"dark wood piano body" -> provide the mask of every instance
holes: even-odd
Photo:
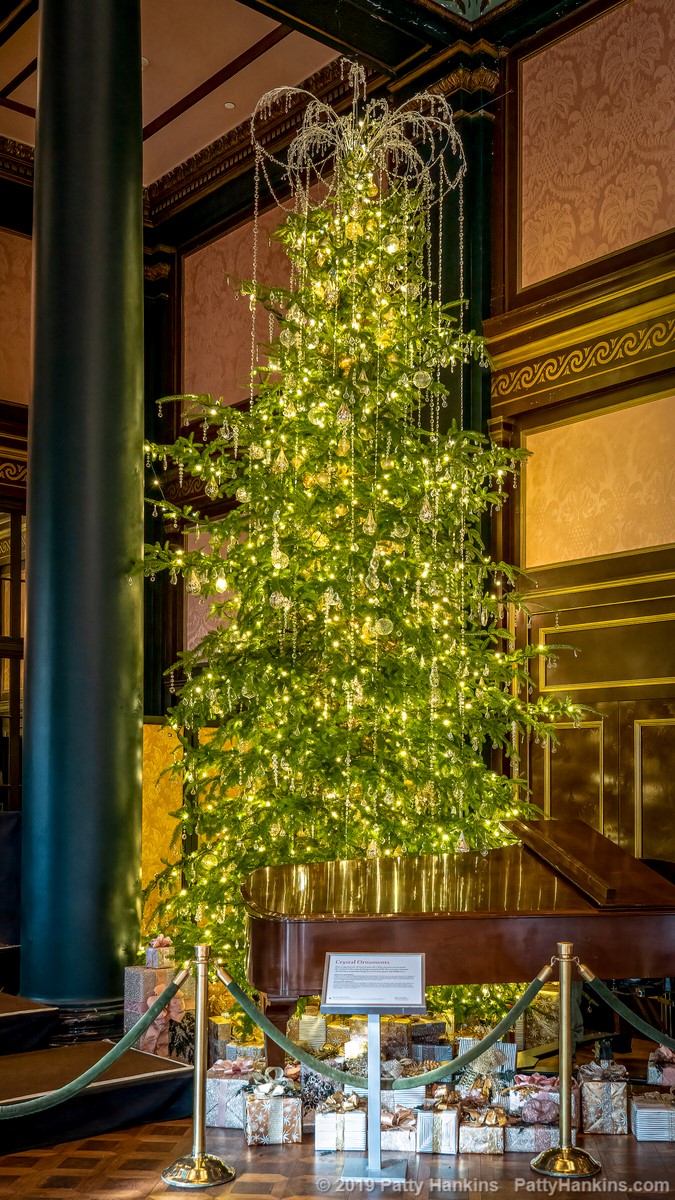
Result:
[[[267,997],[267,1014],[281,1029],[300,996],[316,994],[321,989],[326,952],[403,951],[418,950],[426,953],[426,978],[429,985],[530,981],[555,952],[558,940],[573,941],[574,951],[600,978],[675,975],[675,886],[580,821],[514,821],[507,826],[520,842],[482,855],[472,853],[350,860],[308,865],[295,864],[258,870],[250,875],[242,888],[250,923],[249,981]]]

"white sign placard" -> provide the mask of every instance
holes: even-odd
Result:
[[[359,954],[327,953],[326,958],[321,1005],[322,1011],[334,1013],[364,1013],[412,1014],[426,1012],[424,954],[414,953],[383,954],[367,953]]]

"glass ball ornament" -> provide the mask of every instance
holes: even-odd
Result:
[[[381,618],[376,621],[374,628],[378,635],[383,636],[387,636],[393,631],[393,622],[387,618]]]
[[[345,228],[345,235],[348,240],[355,242],[361,237],[362,237],[364,232],[362,224],[358,221],[350,221]]]
[[[415,372],[412,380],[415,387],[422,389],[428,387],[432,381],[432,376],[430,372],[424,368]]]
[[[227,589],[227,579],[223,576],[218,576],[215,581],[214,586],[217,593],[223,594]]]
[[[289,564],[289,556],[282,551],[278,549],[271,551],[271,560],[272,564],[275,569],[285,569]]]
[[[242,486],[237,488],[235,493],[235,497],[240,503],[244,503],[249,500],[249,494],[246,487]]]

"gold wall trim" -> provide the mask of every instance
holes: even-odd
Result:
[[[598,832],[603,833],[604,829],[604,724],[601,718],[597,720],[584,720],[577,722],[555,722],[555,728],[575,729],[590,728],[596,728],[600,731],[598,756],[599,776],[598,808],[599,826]],[[546,739],[544,747],[544,813],[547,818],[551,818],[551,789],[552,749],[550,740]]]
[[[621,579],[596,582],[565,587],[538,589],[523,594],[528,601],[534,601],[538,599],[580,593],[589,593],[610,589],[664,582],[675,580],[675,572],[665,572],[657,574],[630,576]],[[650,599],[660,599],[673,598],[668,596],[657,596],[653,597],[640,597],[636,599],[631,598],[630,603],[642,603]],[[576,560],[580,561],[597,561],[595,560]]]
[[[537,358],[533,347],[528,350],[528,362],[522,364],[523,348],[518,348],[517,357],[522,361],[515,369],[501,370],[497,356],[497,370],[492,374],[491,392],[493,401],[497,403],[523,393],[532,396],[570,382],[571,378],[581,378],[588,381],[633,361],[653,360],[675,352],[675,317],[655,319],[645,327],[625,329],[615,335],[580,344],[581,329],[573,331],[574,347]],[[558,345],[562,345],[564,338],[562,334]],[[672,296],[668,307],[673,308]]]
[[[653,614],[562,625],[558,626],[540,626],[538,644],[547,647],[546,634],[555,634],[558,642],[563,641],[568,633],[581,632],[594,629],[631,628],[636,625],[675,622],[675,612],[671,613]],[[546,684],[546,660],[540,656],[538,663],[538,689],[540,693],[555,692],[573,692],[586,690],[675,684],[675,677],[639,678],[624,680],[604,680],[573,684],[569,683],[556,686]]]
[[[642,731],[643,727],[675,726],[675,718],[658,718],[638,719],[634,720],[634,797],[635,819],[634,852],[636,858],[641,858],[643,850],[643,820],[642,755]]]

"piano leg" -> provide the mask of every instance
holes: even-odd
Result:
[[[269,998],[265,996],[264,1013],[279,1031],[286,1034],[287,1024],[297,1005],[298,997]],[[266,1035],[265,1040],[265,1047],[268,1066],[283,1066],[285,1059],[284,1051]]]

